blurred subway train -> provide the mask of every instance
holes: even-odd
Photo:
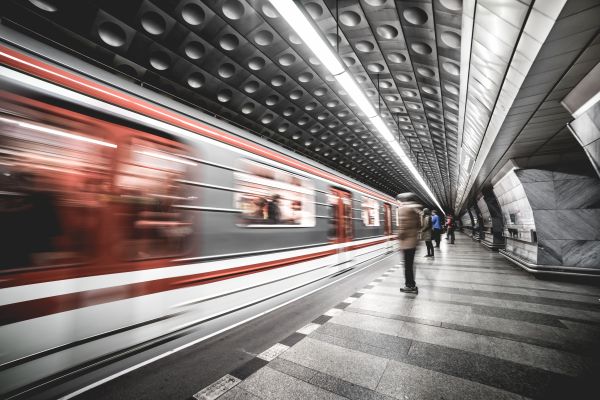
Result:
[[[286,303],[294,290],[309,285],[326,285],[343,273],[395,249],[396,206],[393,198],[213,118],[123,80],[103,81],[100,70],[76,73],[8,47],[0,46],[0,385],[3,397],[19,396],[46,384],[193,331],[205,338],[256,317],[259,310],[271,310]]]

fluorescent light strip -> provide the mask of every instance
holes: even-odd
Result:
[[[349,96],[370,121],[382,137],[391,147],[439,209],[444,212],[439,202],[399,144],[396,140],[395,136],[390,130],[370,102],[364,92],[356,82],[352,75],[347,71],[337,55],[310,21],[293,0],[269,0],[272,5],[293,29],[321,62],[335,78]]]

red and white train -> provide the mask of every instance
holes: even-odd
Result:
[[[89,66],[76,72],[6,44],[0,44],[0,269],[0,385],[3,398],[18,395],[65,374],[85,370],[118,355],[194,329],[207,337],[253,317],[255,305],[268,302],[271,308],[288,301],[291,291],[309,284],[326,284],[337,273],[395,250],[396,206],[394,199],[327,168],[246,133],[230,125]]]

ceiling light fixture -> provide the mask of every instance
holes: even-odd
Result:
[[[393,134],[370,102],[367,97],[354,78],[345,68],[343,63],[318,30],[311,22],[307,16],[293,0],[269,0],[271,4],[286,21],[320,61],[335,78],[345,91],[359,108],[369,119],[380,135],[395,152],[427,194],[439,209],[444,212],[439,202],[400,145]]]

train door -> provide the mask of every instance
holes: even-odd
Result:
[[[330,225],[330,241],[337,244],[341,244],[352,241],[353,236],[352,201],[351,193],[340,189],[332,188],[330,196],[331,214]],[[338,256],[338,265],[343,268],[349,260],[347,253],[349,246],[339,246],[337,250]]]

